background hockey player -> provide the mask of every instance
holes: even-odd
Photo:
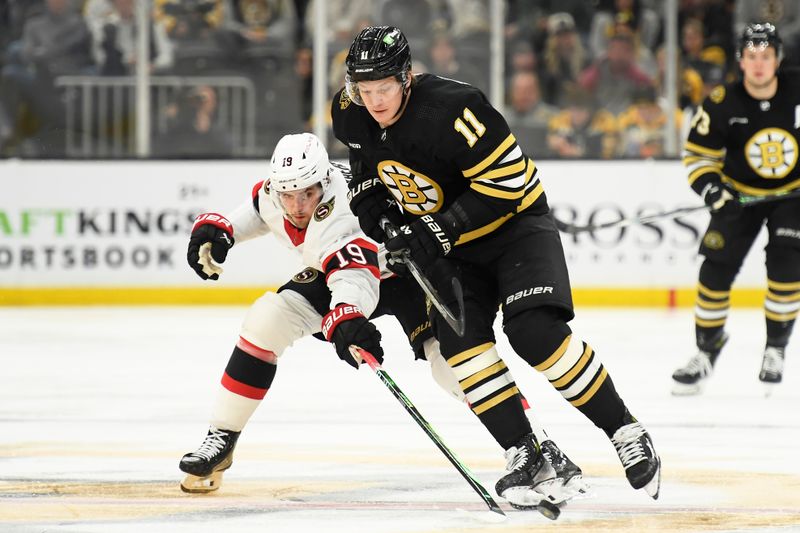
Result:
[[[605,369],[591,347],[572,333],[567,323],[573,316],[571,292],[561,243],[533,162],[522,153],[502,116],[489,103],[480,91],[466,84],[428,74],[412,75],[409,43],[399,29],[385,26],[364,28],[354,40],[346,59],[346,87],[333,98],[332,111],[335,136],[348,147],[352,172],[350,205],[367,235],[381,242],[385,238],[379,222],[384,216],[401,229],[400,235],[385,242],[390,252],[409,252],[446,299],[450,275],[460,275],[465,289],[466,335],[459,338],[435,311],[431,320],[444,357],[454,370],[474,410],[506,452],[509,473],[496,484],[496,491],[510,502],[523,506],[542,465],[540,447],[521,409],[517,389],[505,373],[505,365],[496,350],[493,324],[499,303],[503,306],[504,330],[517,354],[545,375],[562,396],[604,430],[615,446],[633,488],[645,488],[654,499],[658,495],[660,464],[647,431],[628,412]]]
[[[400,322],[418,359],[427,359],[437,382],[460,401],[466,399],[450,367],[442,360],[426,314],[424,295],[411,278],[396,277],[384,268],[379,290],[379,258],[377,245],[362,233],[346,202],[347,184],[340,168],[329,162],[325,149],[314,135],[307,134],[285,135],[278,144],[272,157],[270,179],[254,186],[251,199],[226,217],[211,212],[197,217],[188,249],[188,262],[202,279],[218,279],[229,249],[249,239],[270,233],[287,247],[301,254],[305,269],[274,293],[269,291],[252,305],[245,319],[240,336],[223,375],[208,434],[199,449],[184,456],[179,467],[188,474],[181,486],[187,492],[208,492],[219,488],[223,471],[230,467],[238,436],[272,384],[281,354],[297,339],[320,332],[335,345],[338,356],[358,368],[348,349],[352,343],[360,346],[382,360],[380,334],[365,317],[392,313]],[[580,470],[549,439],[543,444],[551,467],[543,489],[556,504],[585,489]],[[541,439],[548,439],[542,428],[534,423]]]
[[[782,378],[785,351],[800,307],[800,199],[790,199],[743,208],[736,197],[741,193],[759,196],[794,190],[800,187],[800,170],[798,166],[798,132],[800,128],[800,82],[777,72],[782,56],[782,44],[776,28],[771,23],[751,23],[746,26],[739,40],[737,54],[743,76],[740,81],[715,88],[694,115],[684,154],[684,162],[689,172],[689,183],[711,209],[711,219],[699,249],[704,259],[700,269],[695,314],[697,353],[685,366],[673,372],[674,394],[695,394],[700,392],[728,338],[724,328],[728,314],[732,284],[748,252],[765,223],[770,240],[766,248],[767,292],[765,302],[766,342],[759,379],[769,385],[779,383]]]

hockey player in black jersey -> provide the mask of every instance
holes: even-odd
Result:
[[[400,30],[393,27],[368,27],[355,38],[346,59],[346,86],[332,100],[332,114],[335,136],[348,147],[351,166],[350,205],[367,235],[381,242],[385,240],[379,221],[385,217],[402,231],[384,244],[391,252],[408,251],[449,305],[453,305],[454,295],[448,293],[449,277],[459,276],[464,288],[466,334],[460,338],[433,308],[431,319],[444,357],[455,372],[474,412],[506,451],[508,474],[498,481],[495,491],[515,506],[528,507],[542,463],[542,452],[521,409],[517,390],[495,348],[493,324],[499,304],[503,311],[503,328],[514,350],[529,364],[544,374],[562,395],[608,435],[616,449],[631,485],[658,497],[661,464],[647,431],[628,411],[594,349],[573,334],[567,323],[574,316],[568,274],[561,243],[533,162],[521,150],[503,117],[493,108],[479,90],[463,83],[427,74],[412,75],[409,44]]]
[[[700,392],[728,338],[724,328],[729,308],[731,286],[749,250],[765,223],[770,238],[766,248],[767,292],[765,302],[766,342],[759,379],[770,387],[782,380],[785,350],[800,306],[800,199],[790,199],[743,208],[737,200],[739,193],[759,196],[795,190],[800,187],[800,169],[797,165],[800,127],[800,81],[778,72],[782,56],[782,43],[775,26],[769,23],[751,23],[746,26],[739,40],[737,54],[743,75],[741,80],[713,90],[693,117],[683,159],[689,173],[689,183],[711,209],[711,221],[699,247],[704,259],[700,269],[695,314],[697,354],[673,374],[674,394],[695,394]]]

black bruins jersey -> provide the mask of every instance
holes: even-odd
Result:
[[[717,87],[710,93],[693,117],[682,160],[689,171],[689,183],[698,194],[710,181],[721,180],[743,194],[763,195],[795,189],[800,186],[800,169],[798,165],[798,139],[800,135],[800,79],[779,74],[777,93],[770,100],[758,100],[749,95],[741,81]]]
[[[349,147],[352,176],[351,190],[355,184],[378,176],[409,215],[420,216],[448,209],[456,199],[469,218],[469,224],[456,244],[462,244],[491,233],[511,217],[523,211],[527,214],[543,214],[549,212],[543,188],[536,175],[536,166],[521,150],[502,115],[493,108],[481,91],[467,84],[428,74],[415,75],[408,103],[399,121],[382,130],[365,108],[352,103],[345,90],[341,90],[332,101],[332,116],[335,136]]]

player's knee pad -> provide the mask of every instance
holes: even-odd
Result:
[[[478,415],[508,399],[517,395],[519,391],[508,368],[499,356],[493,343],[486,343],[467,350],[448,358],[447,363],[452,369],[458,383],[474,413]]]
[[[717,291],[724,291],[729,290],[739,270],[740,265],[713,260],[707,258],[703,262],[700,268],[699,277],[699,283],[704,287],[710,290]]]
[[[525,310],[511,317],[504,325],[504,330],[514,351],[518,354],[532,366],[537,366],[552,356],[571,333],[571,329],[562,317],[558,309],[550,307],[539,307]]]
[[[794,247],[770,244],[766,248],[766,263],[768,278],[773,281],[794,282],[800,281],[800,248]]]
[[[461,402],[465,401],[465,395],[452,368],[447,363],[441,354],[439,347],[439,342],[433,338],[429,338],[423,344],[423,348],[426,358],[430,365],[432,377],[441,388],[457,400]]]
[[[246,315],[241,329],[239,347],[258,358],[258,350],[272,352],[277,359],[287,347],[300,338],[319,330],[321,317],[304,297],[293,291],[287,290],[279,293],[267,292],[253,304]]]

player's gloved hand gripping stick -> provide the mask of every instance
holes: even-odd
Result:
[[[463,291],[460,283],[457,278],[452,277],[452,288],[458,304],[459,310],[459,316],[457,317],[445,306],[437,292],[433,287],[410,255],[406,249],[399,254],[394,255],[393,259],[406,265],[408,269],[432,303],[432,304],[441,314],[450,327],[461,337],[463,337],[465,330]],[[386,217],[381,217],[379,224],[389,238],[393,238],[398,235],[399,231]]]
[[[710,205],[705,205],[683,207],[650,215],[622,219],[610,222],[597,224],[590,224],[583,226],[568,223],[555,219],[556,226],[561,231],[570,234],[575,234],[616,227],[624,227],[636,224],[644,224],[661,219],[677,218],[698,211],[713,209]],[[744,208],[765,203],[800,197],[800,188],[794,190],[761,196],[738,195],[735,200],[740,206]]]

